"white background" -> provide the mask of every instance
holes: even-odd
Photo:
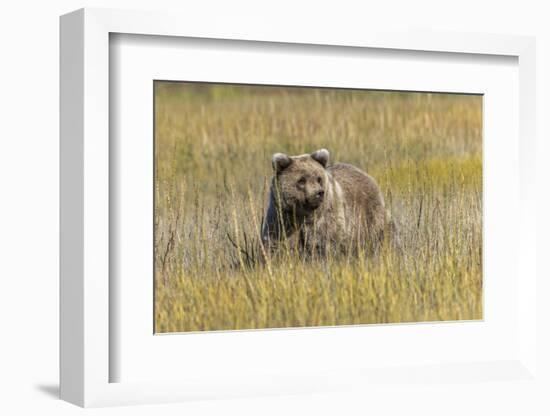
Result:
[[[272,19],[284,25],[325,25],[328,30],[337,30],[339,25],[383,25],[465,31],[537,35],[539,167],[539,274],[550,277],[547,261],[549,222],[542,214],[550,212],[548,193],[549,185],[550,128],[546,125],[550,111],[550,33],[544,1],[411,1],[346,2],[342,0],[328,4],[321,2],[276,1],[262,6],[257,2],[163,1],[55,1],[22,1],[3,4],[0,19],[2,61],[0,65],[0,122],[1,129],[0,172],[2,195],[0,206],[0,251],[2,287],[0,291],[0,312],[2,327],[2,340],[0,348],[0,414],[74,414],[83,410],[56,400],[58,376],[58,15],[85,6],[178,10],[206,17],[214,13],[231,17],[246,14],[251,18]],[[392,414],[415,409],[427,414],[548,414],[550,409],[535,397],[543,393],[501,383],[487,390],[464,384],[437,387],[441,394],[426,394],[425,389],[408,386],[400,390],[388,385],[387,394],[360,397],[344,392],[322,395],[189,403],[185,404],[92,410],[100,414],[275,414]],[[542,301],[539,307],[548,329],[549,306]],[[545,350],[549,351],[550,331],[539,332]],[[540,350],[539,360],[549,375],[548,360]],[[550,294],[548,282],[542,281],[537,291]]]

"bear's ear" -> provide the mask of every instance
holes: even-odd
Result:
[[[287,168],[292,163],[292,159],[287,155],[282,153],[275,153],[272,157],[272,162],[273,168],[276,172],[280,172]]]
[[[325,168],[328,164],[330,155],[328,150],[326,149],[321,149],[316,151],[311,154],[311,157],[318,162]]]

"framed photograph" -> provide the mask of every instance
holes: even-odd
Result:
[[[231,84],[154,80],[155,153],[154,208],[155,333],[328,326],[413,322],[481,320],[483,316],[482,235],[482,95]]]
[[[336,34],[313,28],[306,35],[298,29],[244,24],[236,35],[230,23],[205,26],[188,16],[85,8],[61,17],[61,398],[83,407],[334,391],[375,391],[418,383],[432,390],[457,381],[480,388],[491,383],[536,383],[535,220],[533,216],[535,51],[533,38],[476,34],[371,32]]]

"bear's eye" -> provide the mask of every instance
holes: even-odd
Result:
[[[305,177],[301,177],[298,181],[297,184],[301,186],[305,185],[306,181],[306,178]]]
[[[322,184],[322,178],[321,177],[317,177],[317,180],[318,184]]]

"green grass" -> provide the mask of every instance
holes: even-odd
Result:
[[[482,319],[482,100],[480,96],[416,93],[376,92],[294,88],[255,87],[170,83],[155,84],[156,115],[155,144],[156,159],[155,204],[155,323],[157,332],[241,329],[448,320]],[[399,233],[384,244],[379,255],[338,258],[306,262],[290,250],[266,262],[257,262],[263,252],[258,238],[271,175],[271,154],[277,152],[292,154],[308,153],[323,147],[330,150],[332,161],[351,163],[373,175],[379,183]]]

